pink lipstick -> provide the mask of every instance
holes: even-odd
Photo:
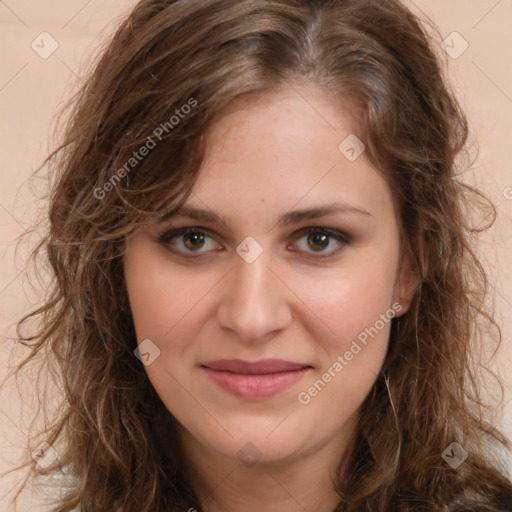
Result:
[[[310,365],[277,359],[268,359],[252,362],[235,359],[219,360],[204,362],[201,366],[217,385],[225,391],[237,397],[247,399],[263,399],[279,394],[296,383],[312,368]]]

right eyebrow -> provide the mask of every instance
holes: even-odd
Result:
[[[180,216],[190,218],[196,220],[213,223],[220,223],[228,226],[229,224],[225,218],[220,214],[212,210],[208,209],[197,208],[188,206],[182,206],[177,209],[164,216],[162,220],[165,221],[177,216]]]

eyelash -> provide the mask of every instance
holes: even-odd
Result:
[[[321,227],[307,227],[294,234],[293,239],[295,243],[303,237],[313,234],[324,235],[329,237],[329,244],[331,238],[341,243],[341,247],[332,251],[326,252],[322,251],[313,252],[301,251],[318,258],[327,258],[338,254],[346,246],[350,244],[350,239],[348,235],[342,232]],[[209,230],[199,227],[194,226],[192,227],[185,227],[166,231],[157,236],[157,242],[165,247],[169,248],[173,239],[185,235],[205,235],[210,238],[215,238]],[[181,255],[200,257],[212,251],[185,251],[178,249],[171,249],[175,252]]]

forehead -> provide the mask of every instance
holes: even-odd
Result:
[[[320,145],[324,150],[328,145],[337,149],[341,135],[356,134],[358,124],[349,104],[343,108],[332,100],[322,89],[317,86],[303,84],[291,86],[286,85],[272,90],[245,95],[231,102],[218,117],[216,121],[207,133],[207,139],[210,149],[214,148],[219,156],[219,149],[227,142],[232,141],[239,150],[258,152],[263,148],[272,149],[279,155],[286,149],[292,149],[295,145],[296,155],[309,149],[316,152]],[[222,156],[227,157],[234,147],[230,147]],[[301,143],[306,139],[311,142],[306,146]]]
[[[362,147],[356,144],[364,143],[356,134],[357,122],[347,108],[342,109],[318,88],[297,86],[246,96],[238,99],[227,108],[206,134],[206,155],[189,202],[198,208],[207,205],[216,210],[230,210],[238,215],[258,211],[264,206],[266,210],[283,211],[300,202],[300,207],[316,207],[320,203],[344,201],[363,205],[377,215],[385,213],[392,203],[390,190],[381,173],[371,165],[364,152],[357,158],[346,151],[351,145],[358,153]]]

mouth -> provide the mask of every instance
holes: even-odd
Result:
[[[200,365],[210,378],[224,391],[239,398],[250,399],[262,399],[277,395],[297,383],[308,372],[312,369],[311,365],[277,359],[267,359],[254,362],[232,359],[230,360],[223,360],[209,361]]]

